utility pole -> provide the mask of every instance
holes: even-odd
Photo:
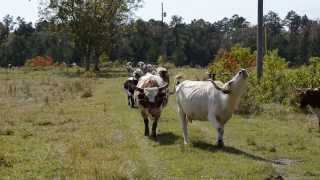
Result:
[[[166,13],[164,11],[163,1],[161,4],[161,42],[162,40],[161,44],[162,42],[161,47],[161,55],[164,56],[166,56],[163,58],[166,58],[167,54],[166,52],[166,48],[164,32],[164,17],[166,17]]]
[[[164,14],[163,5],[163,1],[161,4],[161,19],[162,25],[163,27],[164,19]]]
[[[263,39],[263,30],[264,32],[263,25],[263,0],[258,0],[258,24],[257,41],[257,58],[256,60],[257,76],[258,81],[259,83],[263,75]]]

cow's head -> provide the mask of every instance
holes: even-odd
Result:
[[[168,88],[168,83],[165,83],[163,86],[159,87],[150,87],[142,88],[136,87],[135,90],[139,91],[139,92],[147,97],[149,102],[151,103],[155,103],[156,98],[159,94],[163,94],[166,93],[166,88]]]
[[[247,80],[249,76],[248,71],[244,69],[241,69],[231,80],[224,84],[224,88],[223,86],[224,91],[228,92],[232,94],[243,94],[246,89],[247,84]]]
[[[145,64],[143,61],[139,61],[137,64],[138,67],[142,69]]]
[[[140,68],[136,68],[133,73],[133,77],[137,80],[139,80],[140,77],[143,76],[143,72]]]

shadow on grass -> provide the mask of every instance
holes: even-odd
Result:
[[[218,152],[218,151],[227,153],[229,154],[240,155],[253,160],[276,164],[281,165],[287,165],[286,163],[274,160],[270,160],[260,156],[249,153],[233,147],[227,146],[221,147],[223,148],[216,146],[218,145],[214,145],[201,141],[195,141],[197,142],[193,142],[193,147],[201,149],[206,151],[213,152]]]
[[[167,132],[163,133],[157,134],[157,139],[156,141],[161,145],[170,145],[175,144],[175,143],[180,137],[170,132]]]

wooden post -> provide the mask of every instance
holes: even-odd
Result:
[[[263,0],[258,0],[258,24],[257,41],[257,58],[256,62],[257,66],[256,65],[257,71],[257,78],[259,82],[263,75],[263,29]]]

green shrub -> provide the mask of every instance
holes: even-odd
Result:
[[[104,52],[100,55],[99,59],[100,63],[105,64],[109,62],[110,60],[110,59],[106,52]]]
[[[124,66],[127,62],[127,61],[122,60],[119,59],[115,60],[112,64],[113,68],[119,68]]]
[[[241,68],[251,69],[255,66],[255,62],[256,56],[255,54],[251,52],[250,48],[246,48],[242,47],[239,45],[235,45],[235,46],[231,48],[230,52],[229,52],[225,50],[219,50],[218,54],[214,60],[212,64],[209,65],[209,70],[208,68],[209,73],[213,73],[216,74],[219,80],[226,81],[230,79],[233,75],[235,73]]]
[[[285,59],[280,57],[277,50],[275,50],[267,53],[264,58],[264,73],[263,78],[260,85],[263,90],[263,100],[262,98],[263,103],[267,103],[276,102],[282,103],[286,95],[286,90],[287,86],[285,86],[286,81],[286,77],[285,75],[288,65],[285,60]]]
[[[296,69],[289,69],[288,64],[284,58],[280,57],[277,50],[274,50],[267,53],[264,58],[264,69],[263,76],[259,84],[256,78],[255,65],[253,61],[255,58],[255,53],[250,53],[250,49],[241,47],[237,45],[238,46],[232,47],[230,52],[224,50],[220,51],[213,63],[209,67],[209,72],[217,74],[217,79],[225,82],[231,78],[240,68],[247,68],[250,73],[247,92],[241,100],[237,112],[247,114],[257,113],[263,111],[263,107],[267,104],[277,103],[284,105],[292,105],[296,98],[296,88],[313,88],[320,87],[320,58],[314,57],[310,59],[310,64]]]

